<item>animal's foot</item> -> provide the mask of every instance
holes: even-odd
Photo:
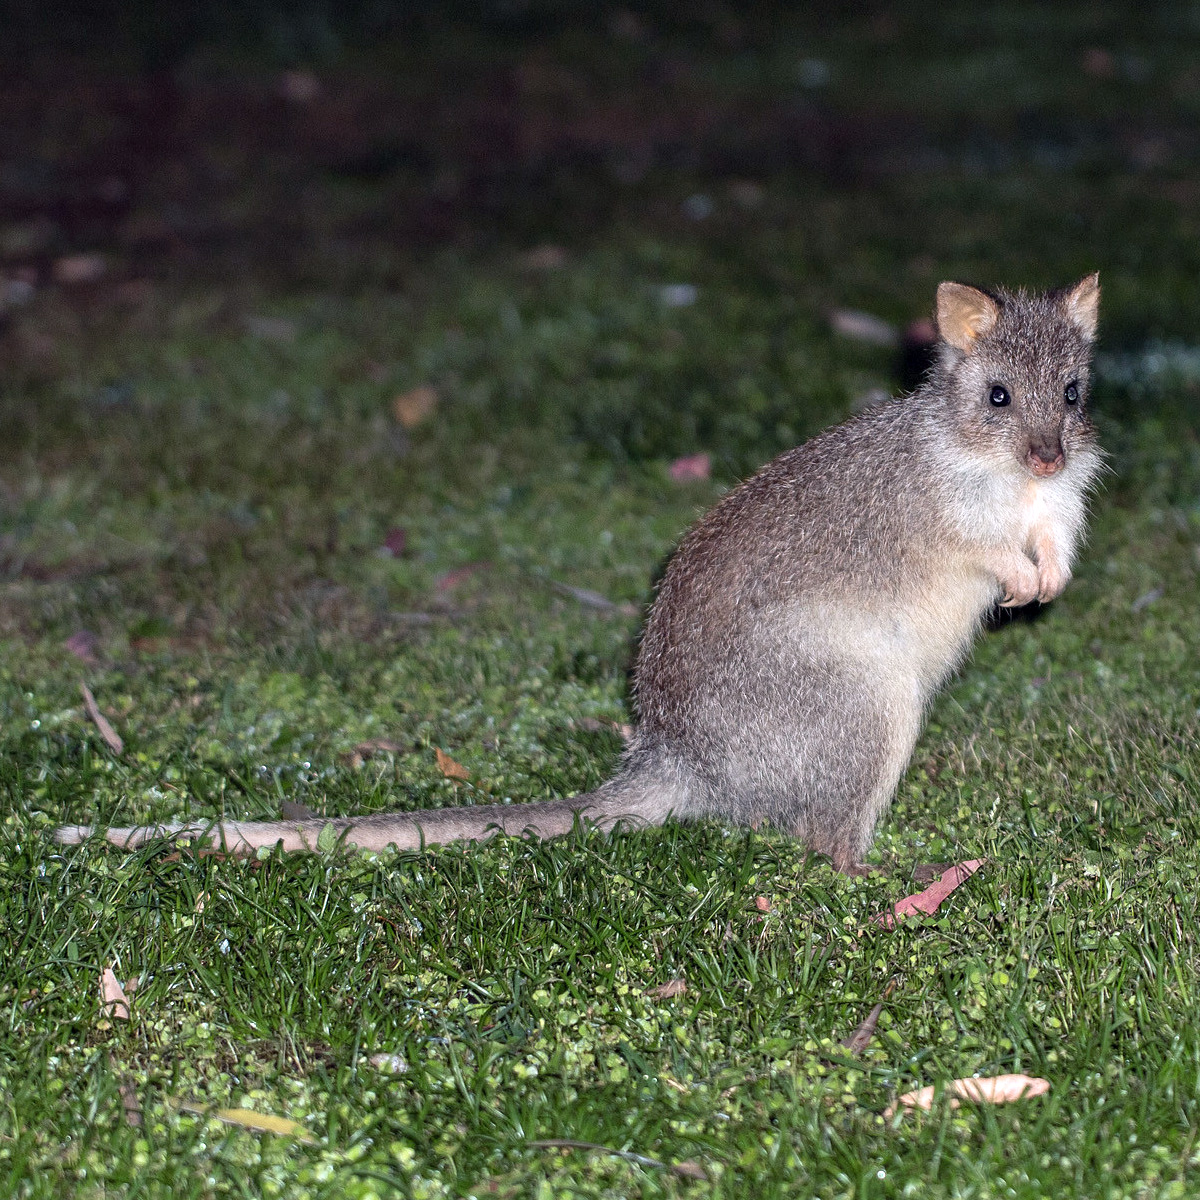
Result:
[[[849,877],[865,877],[875,873],[886,874],[885,870],[879,865],[866,863],[858,860],[856,856],[848,855],[844,856],[832,855],[834,869],[839,873]]]
[[[1037,599],[1042,603],[1047,603],[1061,594],[1065,588],[1070,578],[1070,573],[1055,558],[1046,558],[1039,561],[1037,569],[1039,581]]]

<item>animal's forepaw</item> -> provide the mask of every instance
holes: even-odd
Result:
[[[1039,582],[1037,598],[1041,603],[1047,603],[1061,594],[1065,588],[1070,578],[1070,572],[1054,559],[1048,558],[1039,562],[1037,570]]]
[[[1004,597],[1001,601],[1001,607],[1019,607],[1040,598],[1041,584],[1039,570],[1031,560],[1022,557],[1013,560],[999,580]]]

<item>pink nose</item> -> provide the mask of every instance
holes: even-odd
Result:
[[[1042,450],[1031,449],[1027,457],[1027,461],[1031,471],[1038,476],[1049,476],[1060,470],[1065,464],[1064,456],[1061,450],[1048,454]]]

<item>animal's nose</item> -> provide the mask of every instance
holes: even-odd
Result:
[[[1066,464],[1061,444],[1034,444],[1030,449],[1026,459],[1030,469],[1036,476],[1049,476],[1060,470]]]

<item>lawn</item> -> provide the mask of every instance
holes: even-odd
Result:
[[[684,26],[638,8],[586,29],[573,20],[451,27],[290,62],[276,44],[195,48],[164,75],[86,57],[31,58],[0,84],[0,939],[0,1195],[272,1196],[1184,1197],[1200,1193],[1200,609],[1200,25],[1171,11],[1000,5],[931,15],[917,4],[820,19],[713,8]],[[783,835],[706,825],[375,856],[269,854],[249,863],[177,848],[56,847],[56,824],[278,815],[284,800],[330,815],[563,796],[595,786],[616,763],[631,710],[626,673],[654,578],[687,523],[759,463],[913,376],[899,349],[838,334],[830,314],[862,309],[901,329],[929,314],[940,278],[1049,287],[1099,269],[1104,292],[1095,409],[1111,462],[1074,583],[1046,610],[998,619],[938,702],[871,854],[879,873],[846,879]],[[883,1117],[898,1093],[960,1077],[1009,1072],[1050,1080],[1042,1098]],[[917,867],[987,859],[936,913],[884,930],[871,918],[919,886]],[[290,1136],[217,1120],[229,1108],[296,1121]],[[101,973],[110,968],[130,993],[128,1019],[101,1007]],[[674,479],[672,461],[708,453],[711,478]],[[842,1045],[881,1000],[877,1030],[861,1054]],[[84,710],[85,683],[123,744],[118,751]]]

